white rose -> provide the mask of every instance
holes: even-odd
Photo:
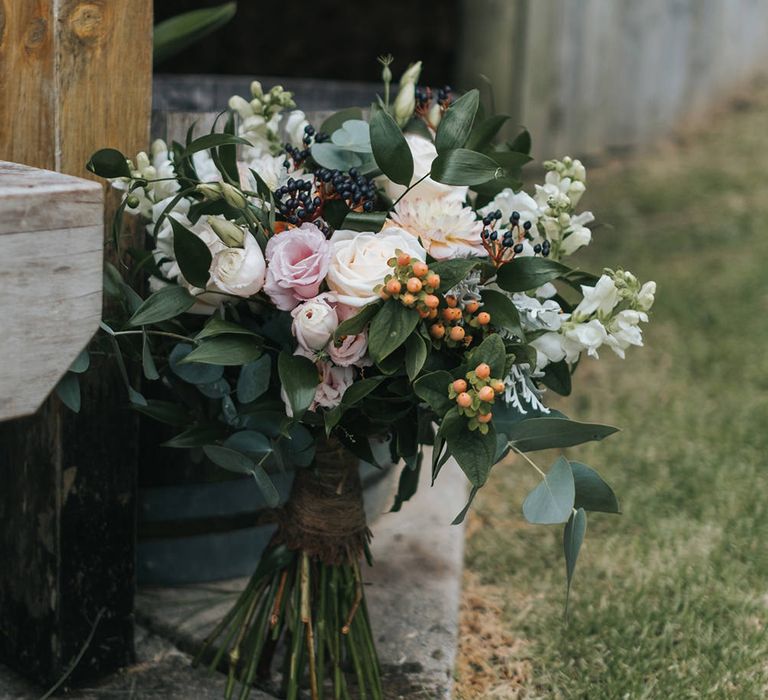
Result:
[[[606,275],[602,275],[595,286],[591,287],[582,285],[581,290],[584,298],[574,310],[574,315],[585,317],[591,316],[594,312],[605,314],[610,313],[619,301],[619,292],[612,278]]]
[[[410,148],[414,163],[414,170],[411,185],[430,172],[432,163],[437,156],[437,151],[431,140],[417,134],[407,133],[405,139]],[[468,186],[452,186],[439,183],[428,177],[417,185],[404,197],[402,201],[415,197],[426,199],[445,197],[450,197],[462,202],[467,198]],[[388,197],[394,201],[398,199],[406,190],[405,186],[397,184],[386,178],[382,178],[381,182]]]
[[[655,281],[649,281],[642,285],[637,297],[637,303],[640,309],[644,311],[649,311],[655,301],[656,285]]]
[[[210,267],[210,279],[213,290],[241,297],[247,298],[257,293],[263,286],[266,274],[266,263],[262,252],[254,237],[246,234],[244,248],[227,248],[215,254]]]
[[[378,299],[379,295],[373,291],[376,286],[383,283],[384,277],[392,271],[386,261],[395,256],[398,249],[414,258],[422,261],[426,261],[426,252],[412,235],[395,226],[388,226],[378,233],[337,230],[331,238],[332,252],[326,279],[329,288],[335,292],[339,303],[355,307],[361,307]]]
[[[321,294],[313,299],[300,304],[290,312],[293,319],[292,331],[300,346],[306,350],[315,351],[322,351],[329,342],[339,323],[335,309],[328,303],[334,299],[330,294]]]
[[[596,358],[598,357],[597,350],[600,346],[607,342],[608,334],[602,323],[596,319],[594,319],[586,323],[577,324],[573,327],[567,330],[565,334],[566,342],[565,346],[566,352],[566,359],[570,362],[574,361],[578,355],[582,350],[586,350],[588,355]]]

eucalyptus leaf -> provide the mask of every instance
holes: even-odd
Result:
[[[162,288],[147,298],[129,320],[131,326],[148,325],[171,319],[189,310],[195,304],[195,299],[186,288],[176,285],[169,285]]]
[[[363,120],[363,115],[362,110],[358,107],[350,107],[336,112],[325,119],[321,125],[319,131],[328,135],[333,134],[336,130],[341,128],[344,122],[351,120]]]
[[[217,445],[205,445],[203,448],[204,453],[212,462],[221,467],[230,471],[243,474],[252,474],[254,470],[255,466],[254,462],[251,458],[239,451],[231,448]]]
[[[552,466],[549,471],[539,484],[529,493],[523,504],[523,514],[530,523],[537,524],[550,524],[563,523],[567,521],[573,509],[575,496],[575,489],[573,476],[569,463],[564,457],[560,457]]]
[[[576,491],[575,508],[582,508],[587,511],[593,511],[617,514],[621,512],[617,497],[612,489],[594,469],[582,463],[571,461],[570,465],[572,470]]]
[[[566,606],[565,610],[567,616],[568,600],[572,581],[578,556],[586,533],[587,521],[586,511],[582,508],[578,508],[577,510],[573,511],[564,528],[563,541],[563,545],[566,568]]]
[[[90,365],[90,356],[86,348],[85,350],[81,351],[75,360],[70,366],[68,371],[78,374],[86,372]]]
[[[198,385],[209,385],[214,383],[222,378],[224,371],[224,367],[220,365],[196,364],[184,364],[183,361],[195,348],[192,344],[179,343],[172,350],[169,356],[169,367],[174,374],[187,383]]]
[[[242,430],[232,434],[223,443],[224,447],[237,451],[246,455],[255,461],[261,459],[266,455],[270,454],[273,450],[272,442],[267,436],[260,432],[253,430]]]
[[[332,143],[324,142],[322,143],[316,143],[311,146],[311,150],[312,158],[321,166],[331,169],[336,169],[346,171],[353,167],[361,167],[365,161],[364,157],[360,154],[345,149]]]
[[[237,384],[237,394],[238,400],[242,403],[249,403],[259,398],[269,387],[271,371],[271,358],[267,353],[256,360],[243,366],[240,372]]]
[[[81,406],[81,394],[79,380],[76,373],[67,372],[61,379],[56,386],[56,393],[60,400],[71,410],[76,413],[79,413]]]

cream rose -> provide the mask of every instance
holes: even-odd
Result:
[[[315,298],[298,305],[291,313],[293,319],[292,331],[302,349],[310,351],[318,351],[323,350],[330,340],[339,323],[336,311],[330,302],[334,301],[334,296],[326,293],[319,295]]]
[[[332,248],[331,258],[327,274],[326,281],[330,289],[335,292],[338,302],[355,307],[361,307],[378,299],[378,294],[373,291],[393,269],[388,266],[387,261],[396,255],[396,250],[400,250],[421,261],[426,261],[426,253],[415,237],[397,227],[389,226],[378,233],[341,230],[335,232],[330,240]]]
[[[246,235],[243,248],[226,248],[215,254],[210,267],[210,283],[212,290],[246,298],[256,294],[263,287],[266,274],[266,263],[260,247],[254,237],[250,235]]]

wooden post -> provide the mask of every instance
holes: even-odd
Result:
[[[137,423],[126,407],[124,390],[115,371],[97,363],[82,383],[82,411],[76,416],[51,397],[34,416],[0,424],[0,646],[0,659],[39,683],[51,683],[64,674],[82,650],[82,657],[70,679],[75,682],[129,664],[133,657],[133,618]],[[90,178],[84,167],[90,153],[101,147],[112,146],[130,155],[148,147],[151,99],[152,0],[0,0],[0,158]]]

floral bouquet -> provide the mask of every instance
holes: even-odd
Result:
[[[294,700],[305,686],[314,698],[382,697],[381,677],[363,591],[362,557],[371,560],[358,461],[376,462],[370,441],[387,440],[392,462],[404,461],[393,511],[415,494],[427,445],[432,482],[452,458],[471,484],[470,501],[454,522],[460,522],[494,466],[511,451],[523,456],[539,473],[542,481],[525,499],[522,512],[531,523],[565,524],[564,548],[569,586],[586,526],[586,511],[619,512],[615,494],[591,467],[560,457],[545,474],[526,456],[528,452],[603,439],[616,429],[573,421],[545,404],[545,390],[570,394],[571,376],[584,354],[595,357],[604,345],[622,357],[629,346],[642,344],[641,328],[654,299],[655,287],[618,268],[596,276],[566,265],[567,257],[590,242],[592,214],[575,210],[585,189],[585,170],[579,160],[545,161],[546,178],[532,196],[522,191],[520,168],[531,160],[528,132],[497,142],[507,117],[485,112],[476,89],[462,94],[419,86],[420,62],[407,68],[392,99],[390,57],[384,57],[382,94],[366,111],[349,108],[314,126],[296,108],[289,92],[252,83],[250,99],[234,96],[210,133],[167,145],[159,140],[133,161],[111,148],[94,153],[88,167],[124,191],[113,232],[119,250],[121,217],[127,211],[145,220],[149,251],[123,250],[124,271],[108,266],[106,287],[116,302],[102,326],[126,378],[124,355],[140,360],[146,380],[161,382],[168,399],[148,399],[128,384],[132,407],[179,430],[168,446],[192,449],[223,468],[253,476],[270,506],[276,533],[237,603],[211,634],[203,654],[213,667],[228,666],[227,699],[240,687],[241,699],[280,662],[284,696]],[[292,494],[282,507],[270,474],[294,469]],[[148,279],[148,295],[142,299],[122,277]]]

